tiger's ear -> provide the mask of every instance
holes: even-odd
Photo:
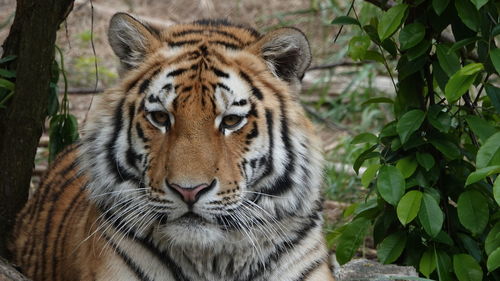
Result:
[[[271,71],[279,78],[290,83],[299,82],[302,78],[311,61],[311,53],[308,41],[303,33],[295,28],[288,27],[275,30],[268,33],[250,47],[253,52],[257,52],[267,63]]]
[[[117,13],[111,18],[108,33],[108,39],[111,46],[116,55],[119,57],[123,68],[128,70],[136,67],[144,60],[147,55],[160,46],[159,31],[146,24],[139,21],[126,13]]]

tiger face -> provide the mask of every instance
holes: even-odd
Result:
[[[86,128],[81,157],[83,171],[89,172],[91,198],[107,219],[119,229],[131,232],[138,236],[151,236],[174,245],[214,245],[223,239],[238,238],[243,235],[285,218],[309,214],[318,200],[321,174],[320,159],[310,125],[296,98],[300,81],[310,62],[309,44],[301,32],[292,28],[282,28],[262,36],[252,29],[231,25],[223,21],[203,21],[158,30],[125,14],[117,14],[112,18],[109,30],[109,40],[122,65],[124,79],[120,86],[104,94]]]

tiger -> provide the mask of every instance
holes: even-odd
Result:
[[[320,142],[300,103],[298,96],[303,76],[311,61],[311,51],[305,35],[294,27],[282,27],[262,35],[253,28],[213,19],[162,27],[155,26],[125,13],[117,13],[111,17],[107,38],[120,63],[121,82],[96,98],[82,131],[81,139],[58,156],[39,188],[18,215],[10,247],[14,262],[31,280],[70,280],[99,281],[103,280],[178,281],[257,281],[334,280],[329,265],[327,248],[322,231],[323,226],[321,188],[323,175]]]

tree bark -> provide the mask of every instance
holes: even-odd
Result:
[[[54,48],[58,28],[72,9],[74,0],[18,0],[15,18],[8,37],[3,46],[4,51],[3,56],[14,55],[18,57],[6,67],[16,72],[15,87],[15,93],[9,101],[6,109],[0,109],[0,244],[0,256],[8,257],[6,243],[15,220],[15,216],[22,207],[27,199],[31,175],[38,141],[42,133],[42,127],[47,111],[51,66],[54,59]]]

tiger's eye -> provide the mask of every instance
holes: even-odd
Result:
[[[237,126],[243,119],[243,117],[236,115],[228,115],[222,118],[221,125],[223,128],[232,128]]]
[[[151,120],[158,126],[168,126],[170,122],[168,113],[161,111],[159,111],[149,112]]]

